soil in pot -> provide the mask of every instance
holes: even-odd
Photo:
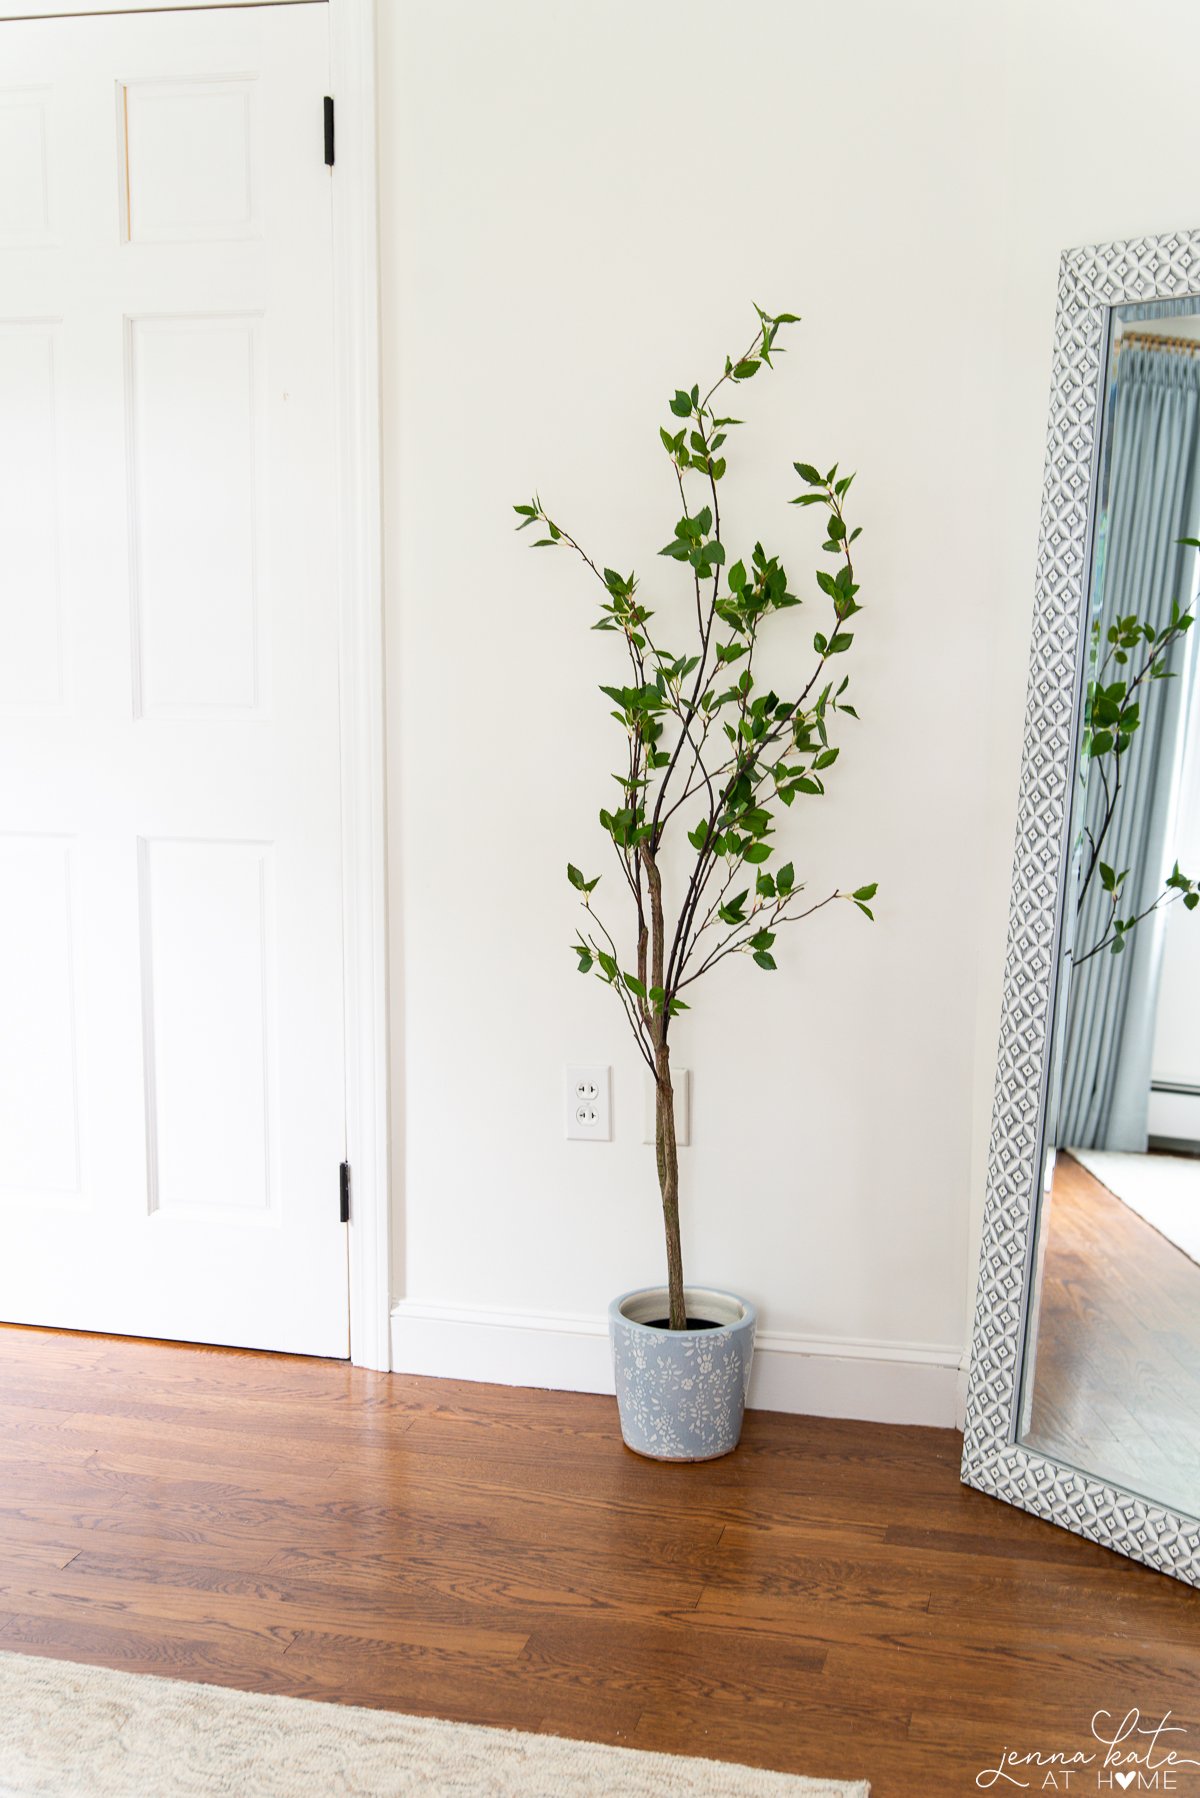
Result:
[[[720,1324],[712,1320],[700,1318],[688,1317],[686,1324],[687,1331],[694,1331],[721,1328]],[[665,1318],[649,1320],[644,1327],[665,1330],[670,1330],[669,1318]]]

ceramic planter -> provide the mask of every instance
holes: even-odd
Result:
[[[625,1294],[610,1304],[609,1319],[622,1438],[630,1449],[652,1458],[671,1461],[697,1461],[717,1458],[735,1449],[740,1436],[754,1344],[757,1311],[749,1302],[725,1292],[702,1288],[685,1289],[688,1318],[702,1320],[715,1327],[673,1331],[653,1325],[669,1313],[666,1288],[651,1288]]]

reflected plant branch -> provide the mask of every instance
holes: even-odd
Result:
[[[1119,955],[1140,923],[1166,905],[1181,900],[1189,912],[1200,905],[1200,884],[1182,872],[1177,861],[1160,894],[1140,911],[1122,914],[1122,899],[1132,868],[1118,869],[1102,859],[1102,851],[1117,816],[1130,746],[1143,721],[1144,709],[1156,684],[1177,677],[1168,665],[1173,651],[1194,624],[1194,608],[1174,602],[1168,622],[1158,629],[1133,614],[1115,620],[1103,634],[1099,618],[1092,627],[1091,656],[1093,670],[1086,693],[1082,754],[1084,775],[1094,768],[1101,782],[1103,803],[1097,827],[1083,826],[1088,848],[1085,870],[1076,898],[1076,919],[1081,919],[1087,898],[1097,878],[1109,901],[1100,934],[1088,947],[1072,952],[1071,962],[1077,968],[1105,950]],[[1179,545],[1200,550],[1200,539],[1181,538]]]

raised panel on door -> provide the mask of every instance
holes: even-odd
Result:
[[[262,1217],[278,1209],[277,992],[274,865],[271,845],[239,842],[147,841],[140,844],[140,888],[150,1207],[162,1211],[229,1209]]]
[[[335,1355],[348,1349],[346,1230],[338,1214],[338,1167],[345,1153],[337,616],[333,547],[332,252],[330,190],[320,128],[329,67],[325,8],[307,4],[0,24],[0,136],[22,171],[22,193],[0,206],[0,778],[0,930],[0,1318]]]
[[[3,577],[0,581],[0,708],[35,709],[57,706],[63,699],[63,676],[59,541],[59,482],[55,388],[57,320],[10,321],[0,319],[0,542],[4,547]]]
[[[176,81],[134,81],[121,84],[118,95],[119,127],[123,139],[122,194],[125,236],[132,243],[215,241],[259,236],[260,226],[256,211],[256,179],[258,102],[254,75],[217,78],[198,76]]]
[[[74,911],[72,843],[60,839],[12,835],[0,837],[0,1093],[0,1198],[20,1199],[34,1205],[64,1197],[78,1198],[81,1187],[80,1107],[78,1081],[78,985]]]
[[[24,245],[40,245],[53,241],[49,147],[49,88],[33,86],[0,89],[0,166],[6,176],[0,184],[0,249]]]
[[[134,703],[140,715],[182,714],[190,710],[254,713],[265,705],[267,650],[261,598],[266,553],[258,493],[262,475],[262,320],[261,316],[137,317],[126,323],[134,648]]]

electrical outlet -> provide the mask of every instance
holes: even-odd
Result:
[[[682,1067],[672,1067],[672,1077],[677,1147],[685,1147],[690,1145],[691,1107],[691,1071]],[[644,1109],[643,1142],[653,1145],[656,1135],[656,1091],[653,1079],[648,1074],[644,1081]]]
[[[565,1072],[566,1136],[568,1140],[597,1141],[611,1141],[611,1070],[607,1067],[568,1067]]]

